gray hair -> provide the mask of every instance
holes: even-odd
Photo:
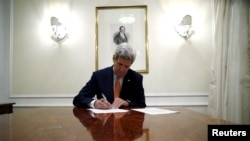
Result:
[[[117,46],[113,56],[113,59],[116,60],[120,57],[124,59],[129,60],[133,63],[135,61],[136,55],[136,54],[132,47],[130,47],[127,43],[123,43]]]

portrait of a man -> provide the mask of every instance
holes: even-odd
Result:
[[[126,30],[125,26],[121,26],[120,25],[119,30],[118,32],[114,34],[113,40],[116,45],[118,45],[122,43],[128,43],[128,36],[126,32],[124,31]]]

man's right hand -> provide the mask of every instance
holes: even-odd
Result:
[[[112,107],[112,106],[108,101],[103,98],[101,99],[99,99],[95,101],[94,105],[96,109],[111,109]]]

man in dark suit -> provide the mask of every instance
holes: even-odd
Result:
[[[77,107],[94,108],[101,109],[119,108],[130,107],[146,107],[144,90],[142,82],[143,82],[143,76],[130,68],[134,61],[136,55],[134,50],[127,44],[120,44],[116,49],[113,55],[113,65],[109,67],[93,72],[90,80],[86,84],[74,98],[72,103]],[[114,91],[116,83],[120,85],[120,89],[117,96]]]

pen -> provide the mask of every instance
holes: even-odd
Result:
[[[103,92],[102,95],[102,96],[104,100],[104,102],[108,104],[109,106],[110,104],[110,108],[114,109],[111,107],[111,105],[108,101],[105,95],[104,94]]]
[[[102,93],[102,97],[107,101],[107,100],[106,96]]]

